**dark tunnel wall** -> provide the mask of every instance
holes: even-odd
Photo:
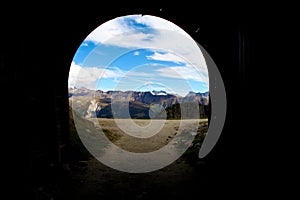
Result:
[[[240,127],[246,126],[247,122],[254,115],[251,111],[254,107],[248,93],[252,91],[256,71],[254,66],[257,28],[257,21],[248,19],[248,13],[238,9],[232,9],[233,17],[227,17],[226,12],[218,12],[220,17],[214,17],[218,11],[211,7],[201,9],[194,3],[181,5],[174,2],[172,6],[156,2],[152,4],[143,3],[138,6],[132,6],[128,4],[121,6],[109,6],[89,7],[88,11],[83,12],[81,4],[75,5],[73,9],[63,8],[49,5],[47,10],[43,8],[31,10],[24,10],[17,19],[5,23],[7,27],[1,48],[1,84],[4,88],[4,104],[8,107],[6,113],[14,133],[5,130],[4,134],[8,134],[4,141],[11,141],[15,147],[5,160],[11,164],[12,176],[7,179],[14,188],[18,188],[26,193],[30,193],[31,186],[49,181],[60,165],[60,158],[59,149],[64,145],[68,145],[69,121],[68,92],[67,85],[69,68],[73,57],[80,44],[89,33],[101,24],[116,17],[129,14],[148,14],[158,16],[173,22],[187,32],[201,45],[206,49],[217,65],[223,78],[227,95],[228,110],[225,125],[221,136],[213,151],[204,159],[211,164],[210,171],[219,170],[212,179],[223,183],[229,178],[227,174],[235,174],[235,170],[243,169],[250,163],[244,158],[251,153],[248,147],[249,142],[245,136],[247,129],[242,135]],[[235,181],[241,181],[241,177],[232,176]],[[15,105],[13,112],[8,108],[11,104]],[[248,179],[250,175],[243,175],[242,177]]]

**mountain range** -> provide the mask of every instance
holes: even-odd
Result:
[[[164,117],[163,114],[172,119],[181,117],[180,113],[180,106],[186,105],[191,105],[191,103],[195,103],[199,104],[200,112],[200,116],[207,116],[209,109],[209,92],[205,92],[203,93],[190,91],[187,95],[183,97],[179,95],[174,94],[170,94],[164,91],[128,91],[112,91],[92,90],[85,88],[69,88],[69,97],[92,97],[96,99],[97,105],[95,111],[90,112],[96,112],[96,117],[109,118],[116,117],[124,118],[129,117],[127,113],[125,108],[129,106],[129,111],[131,119],[132,118],[153,118],[153,116],[157,118]],[[111,110],[111,104],[114,103],[115,109]],[[167,112],[162,112],[164,110]]]

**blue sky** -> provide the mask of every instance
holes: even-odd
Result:
[[[69,86],[86,87],[91,89],[110,90],[137,90],[141,91],[158,90],[164,90],[171,93],[175,93],[184,96],[190,91],[199,92],[204,92],[208,91],[208,73],[204,59],[200,50],[193,40],[182,30],[178,26],[160,18],[150,16],[132,15],[114,19],[103,24],[93,31],[82,43],[78,49],[73,59],[70,70],[69,79]]]

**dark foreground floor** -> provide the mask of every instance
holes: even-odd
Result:
[[[141,174],[132,174],[118,171],[105,166],[95,159],[92,159],[88,161],[62,165],[59,169],[49,169],[50,174],[35,178],[37,183],[29,187],[27,193],[31,199],[117,199],[175,199],[196,196],[200,197],[208,194],[209,187],[214,188],[221,183],[215,182],[215,175],[209,177],[209,171],[205,162],[199,162],[192,164],[187,163],[182,158],[172,164],[160,170],[153,172]]]

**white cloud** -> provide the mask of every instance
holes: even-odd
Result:
[[[165,30],[174,31],[181,34],[185,35],[189,37],[189,35],[176,25],[173,23],[162,18],[149,15],[135,15],[131,17],[133,17],[137,23],[143,24],[155,28],[153,29],[158,29]]]
[[[103,43],[110,38],[123,33],[126,32],[126,28],[120,24],[118,18],[114,19],[113,19],[104,23],[99,26],[86,37],[85,41],[91,41],[95,43]]]
[[[131,26],[126,25],[126,23],[124,23],[124,17],[118,17],[116,18],[108,21],[102,24],[89,34],[85,40],[91,41],[97,43],[104,43],[108,44],[106,42],[114,37],[121,35],[128,35],[128,33],[134,34],[137,31]],[[131,15],[126,17],[136,21],[137,23],[146,25],[152,28],[153,29],[174,31],[189,37],[189,35],[180,28],[173,23],[168,21],[161,18],[148,15]],[[151,36],[151,34],[148,35]],[[147,35],[149,34],[144,34]]]
[[[140,32],[132,32],[125,34],[115,35],[114,37],[110,37],[109,40],[104,41],[103,44],[117,46],[127,48],[147,48],[147,47],[151,48],[155,47],[153,45],[153,39],[155,35],[150,33],[148,34]]]
[[[207,71],[205,60],[200,49],[195,41],[184,31],[179,27],[171,22],[168,21],[161,18],[148,15],[131,15],[130,18],[138,23],[146,25],[153,31],[140,31],[134,27],[124,23],[124,17],[115,18],[103,24],[94,30],[86,39],[86,41],[91,41],[95,43],[99,43],[127,48],[146,48],[151,49],[156,52],[164,51],[169,53],[163,55],[155,54],[152,59],[165,59],[172,54],[178,55],[178,58],[172,57],[172,59],[179,63],[180,57],[182,58],[191,64],[202,68]]]
[[[195,81],[208,83],[208,78],[207,73],[204,73],[200,70],[192,66],[188,66],[179,66],[164,68],[162,68],[155,70],[159,72],[160,76],[179,79],[193,80]]]
[[[135,51],[134,54],[134,56],[138,56],[140,54],[139,51]]]
[[[96,85],[96,81],[97,82],[99,78],[116,78],[124,76],[124,72],[118,68],[107,69],[103,68],[95,67],[82,67],[72,62],[69,74],[69,79],[68,81],[69,87],[75,87],[73,86],[80,87],[85,87],[91,89],[95,89]]]
[[[174,62],[177,63],[187,63],[185,62],[187,61],[182,58],[173,54],[169,53],[164,54],[156,52],[153,53],[155,54],[148,56],[147,55],[147,59],[151,60],[168,61]]]
[[[98,79],[114,78],[114,82],[118,82],[121,80],[125,81],[132,80],[139,82],[144,81],[144,77],[149,77],[153,76],[153,74],[145,73],[146,72],[128,71],[124,71],[117,67],[111,67],[108,69],[103,68],[99,67],[83,67],[72,62],[69,74],[69,79],[68,81],[69,87],[85,87],[91,89],[96,89]]]

